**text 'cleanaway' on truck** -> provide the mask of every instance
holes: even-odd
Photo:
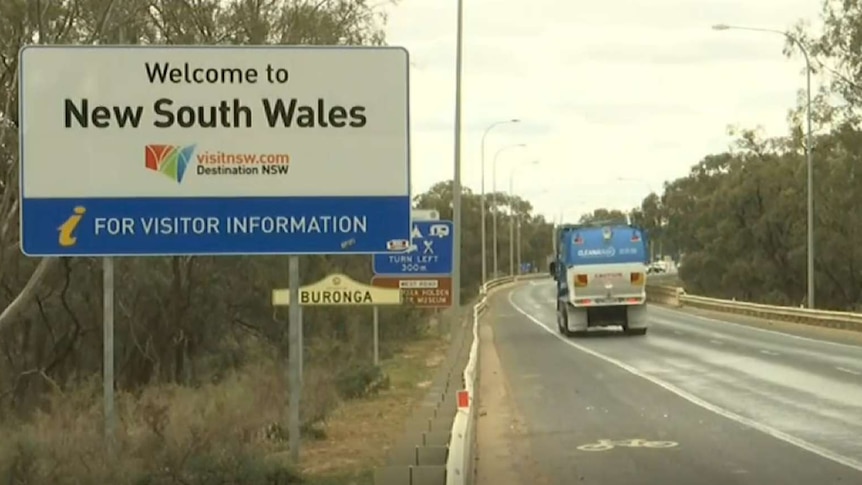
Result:
[[[548,267],[556,282],[557,296],[557,321],[560,332],[567,336],[585,334],[590,327],[621,326],[625,333],[635,335],[645,335],[647,330],[647,312],[645,286],[648,257],[646,235],[641,228],[627,224],[575,224],[559,226],[556,231],[556,255]]]

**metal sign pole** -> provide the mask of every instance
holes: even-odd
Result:
[[[114,443],[116,418],[115,414],[114,389],[114,262],[112,257],[104,257],[103,262],[103,395],[104,417],[104,434],[106,447],[109,455],[113,455],[115,451]]]
[[[290,300],[288,337],[289,341],[288,356],[288,376],[289,410],[288,427],[290,458],[294,464],[298,464],[300,455],[300,413],[301,391],[301,327],[301,317],[299,291],[300,287],[299,274],[299,256],[289,256],[288,280]]]
[[[299,348],[299,362],[300,384],[302,384],[304,377],[304,324],[302,306],[299,306],[299,321],[300,319],[299,328],[299,339],[300,343]]]
[[[374,365],[377,366],[379,365],[379,307],[374,305],[373,310],[373,355]]]

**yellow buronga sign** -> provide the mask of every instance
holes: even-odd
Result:
[[[375,287],[358,282],[343,274],[332,274],[313,284],[301,287],[299,291],[299,301],[301,306],[363,305],[396,305],[401,304],[401,291],[397,289]],[[290,294],[289,289],[274,289],[272,293],[272,305],[277,306],[286,306],[290,304]]]

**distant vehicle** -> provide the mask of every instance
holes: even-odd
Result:
[[[645,285],[648,261],[646,233],[641,227],[624,222],[605,221],[593,223],[562,225],[556,229],[557,253],[549,265],[550,272],[556,281],[557,299],[556,303],[558,330],[566,336],[585,334],[590,327],[622,326],[624,333],[632,335],[645,335],[648,327]]]
[[[647,273],[650,274],[655,274],[666,273],[667,271],[663,264],[654,263],[649,265],[647,269]]]

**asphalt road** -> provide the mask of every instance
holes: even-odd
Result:
[[[862,346],[845,345],[729,323],[732,317],[717,321],[651,305],[648,336],[625,336],[613,331],[602,331],[584,338],[563,338],[556,329],[551,280],[529,283],[493,295],[487,325],[492,325],[494,343],[513,404],[525,429],[521,436],[507,438],[525,442],[533,473],[544,483],[622,485],[651,485],[660,483],[722,485],[779,483],[785,485],[862,484]],[[479,477],[482,477],[483,451],[512,444],[484,441],[480,431]]]

